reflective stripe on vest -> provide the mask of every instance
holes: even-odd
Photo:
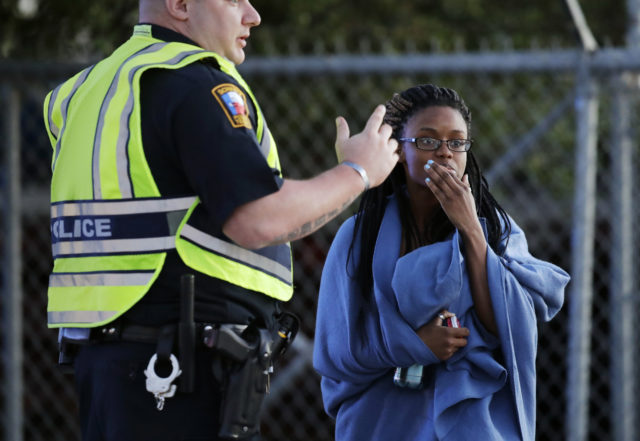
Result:
[[[96,323],[108,323],[119,316],[119,311],[49,311],[47,314],[49,327],[59,325],[69,326],[73,324],[77,326],[86,325],[92,325]]]
[[[195,195],[186,197],[161,199],[142,199],[120,200],[87,201],[77,202],[60,202],[51,204],[51,218],[70,216],[89,216],[143,214],[147,213],[168,212],[183,210],[187,210],[196,200]]]
[[[228,242],[199,230],[187,224],[181,231],[180,236],[189,240],[205,248],[210,251],[233,260],[263,271],[279,279],[290,285],[292,278],[292,274],[290,266],[290,247],[286,244],[286,249],[282,252],[278,253],[281,249],[274,247],[270,247],[263,250],[249,250]],[[270,257],[261,253],[261,251],[267,254],[271,254]],[[274,255],[274,249],[279,255]]]
[[[111,272],[89,273],[55,273],[50,275],[49,282],[49,286],[54,287],[87,286],[92,286],[96,285],[105,286],[128,286],[145,285],[149,282],[153,275],[153,271],[140,272],[130,271],[124,272]]]

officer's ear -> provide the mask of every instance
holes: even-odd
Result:
[[[165,0],[165,7],[170,16],[175,19],[181,21],[186,21],[189,17],[187,4],[190,0]]]

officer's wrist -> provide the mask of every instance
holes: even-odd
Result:
[[[364,191],[367,191],[370,187],[370,183],[367,172],[366,171],[363,167],[353,162],[349,161],[343,161],[339,164],[344,165],[345,165],[351,168],[357,172],[360,176],[362,178],[364,185]]]

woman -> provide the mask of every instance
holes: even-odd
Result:
[[[387,104],[386,120],[400,144],[400,162],[384,184],[364,193],[358,213],[342,225],[330,249],[321,280],[313,364],[322,377],[322,390],[326,411],[336,419],[336,440],[535,440],[535,359],[537,347],[536,320],[549,321],[561,307],[569,276],[560,268],[530,256],[524,234],[491,195],[471,150],[471,115],[465,103],[454,90],[432,85],[419,85],[394,96]],[[394,383],[394,368],[425,365],[421,389],[403,388]],[[441,327],[444,319],[455,314],[462,328]]]

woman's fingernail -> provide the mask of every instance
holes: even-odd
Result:
[[[429,165],[434,163],[434,161],[433,160],[429,160],[428,159],[427,164],[429,164]]]
[[[430,166],[428,163],[424,165],[424,169],[427,170],[431,169],[430,168]]]
[[[429,183],[430,182],[430,178],[427,177],[425,180],[426,183]]]

